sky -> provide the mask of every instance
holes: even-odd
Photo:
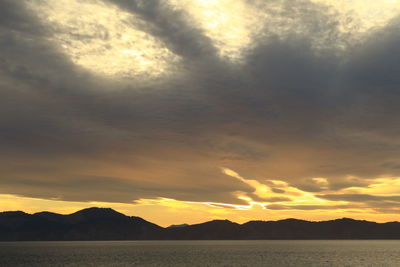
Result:
[[[139,216],[163,226],[185,223],[198,223],[213,219],[227,219],[240,223],[252,220],[274,220],[294,218],[318,221],[345,217],[382,222],[400,221],[400,0],[83,0],[1,0],[0,6],[0,211],[19,210],[32,213],[44,210],[66,214],[91,206],[110,207],[129,215]]]

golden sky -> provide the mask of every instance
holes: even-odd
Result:
[[[251,220],[274,220],[286,218],[321,220],[349,217],[382,222],[400,220],[400,199],[399,94],[400,0],[271,0],[177,0],[159,1],[130,0],[25,0],[17,2],[6,1],[0,5],[0,47],[4,52],[0,57],[0,210],[47,211],[69,213],[91,206],[111,207],[125,214],[139,216],[161,225],[202,222],[213,219],[228,219],[241,223]]]

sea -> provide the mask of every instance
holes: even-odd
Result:
[[[348,241],[334,240],[304,241],[300,240],[286,241],[121,241],[55,242],[0,242],[0,266],[39,266],[43,267],[70,266],[208,266],[322,266],[400,266],[400,241],[378,240]]]

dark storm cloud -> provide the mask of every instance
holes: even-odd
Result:
[[[122,84],[112,79],[97,76],[73,64],[60,48],[47,40],[53,29],[47,27],[19,1],[1,1],[0,6],[0,150],[1,167],[0,193],[68,200],[128,202],[142,198],[168,197],[181,200],[243,203],[234,196],[235,191],[251,195],[254,189],[220,172],[219,166],[229,167],[247,178],[284,180],[306,191],[321,192],[321,186],[311,182],[310,178],[323,177],[329,180],[329,189],[336,190],[353,186],[365,186],[364,178],[372,179],[381,175],[400,175],[400,152],[397,138],[399,134],[400,96],[399,23],[395,19],[386,27],[374,31],[348,45],[345,51],[339,51],[335,45],[346,43],[346,36],[338,30],[338,17],[330,15],[326,7],[305,1],[271,1],[265,6],[262,1],[248,1],[271,15],[263,31],[245,51],[244,63],[237,64],[220,58],[212,40],[182,11],[174,10],[163,1],[106,0],[143,19],[143,29],[162,41],[170,50],[183,58],[182,73],[156,83],[136,81]],[[345,200],[339,196],[323,195],[326,199]],[[280,12],[271,13],[272,6],[281,6]],[[366,202],[372,199],[352,196]],[[273,192],[284,193],[278,186]],[[349,176],[359,177],[350,181]]]
[[[13,31],[18,31],[23,32],[29,34],[39,33],[42,29],[35,23],[32,24],[34,16],[25,10],[24,6],[24,2],[20,1],[5,0],[0,3],[0,22],[1,28]],[[7,34],[7,32],[2,32],[2,34]],[[12,34],[9,31],[8,34]]]

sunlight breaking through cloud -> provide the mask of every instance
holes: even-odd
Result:
[[[170,75],[175,65],[179,62],[179,58],[167,49],[159,40],[142,30],[144,22],[130,14],[112,5],[99,0],[56,0],[46,0],[42,1],[32,1],[28,2],[31,9],[39,14],[44,24],[53,29],[49,39],[61,48],[70,58],[74,63],[94,72],[112,77],[135,78],[152,78],[161,76]]]
[[[245,50],[252,46],[253,37],[261,30],[262,24],[260,24],[261,17],[252,6],[247,4],[245,0],[169,0],[172,6],[177,9],[185,10],[198,26],[203,29],[209,38],[214,41],[214,45],[218,48],[221,57],[236,61],[241,59]]]
[[[325,4],[332,7],[339,12],[342,16],[341,22],[343,31],[353,31],[353,33],[364,33],[374,29],[383,27],[393,18],[400,13],[400,0],[376,0],[372,1],[360,0],[312,0],[313,2]]]

